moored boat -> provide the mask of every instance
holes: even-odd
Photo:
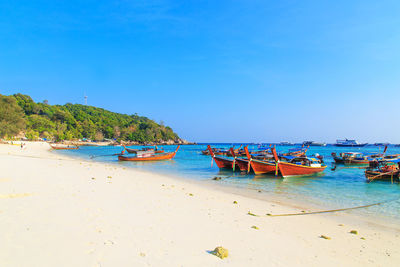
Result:
[[[272,151],[280,173],[282,177],[301,176],[310,175],[318,173],[323,172],[327,166],[323,164],[321,160],[317,158],[303,156],[301,157],[295,157],[288,162],[281,161],[278,156],[275,149],[273,147]]]
[[[336,164],[354,165],[361,164],[368,164],[370,160],[367,156],[362,154],[363,153],[355,152],[347,152],[343,153],[340,153],[338,156],[335,152],[331,154]]]
[[[234,160],[229,158],[221,157],[215,155],[213,150],[209,144],[207,147],[207,150],[208,148],[210,154],[217,165],[220,169],[229,169],[233,170],[235,165]]]
[[[239,170],[243,172],[248,171],[249,171],[249,161],[246,159],[238,157],[237,156],[233,148],[231,148],[230,151],[231,154],[234,158],[235,165],[238,166]],[[233,163],[232,166],[234,166]]]
[[[118,160],[123,161],[156,161],[173,159],[178,151],[180,146],[178,144],[178,146],[174,152],[172,152],[156,154],[154,152],[150,152],[135,156],[136,157],[120,155],[118,156]]]
[[[358,152],[350,152],[340,153],[338,156],[335,152],[331,154],[336,164],[355,165],[359,165],[368,164],[371,162],[375,161],[392,162],[396,161],[400,158],[400,154],[385,155],[388,147],[389,146],[385,146],[383,153],[379,153],[365,154]]]
[[[254,172],[256,175],[273,173],[277,171],[277,167],[275,163],[275,162],[265,160],[261,160],[253,158],[250,154],[247,147],[245,147],[245,149],[246,155],[250,164],[251,168]],[[248,172],[250,169],[248,165],[248,167]]]
[[[62,145],[58,144],[50,144],[51,148],[57,150],[70,150],[79,149],[79,146]]]
[[[384,181],[399,182],[400,180],[400,160],[395,161],[397,162],[392,162],[390,163],[382,161],[371,162],[369,166],[370,167],[366,169],[365,174],[366,178],[368,182],[379,180]]]

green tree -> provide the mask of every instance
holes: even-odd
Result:
[[[39,133],[37,131],[30,129],[32,130],[28,130],[25,135],[27,139],[28,138],[30,140],[38,140],[39,136]]]
[[[2,138],[7,137],[11,137],[17,134],[21,131],[25,129],[24,113],[21,107],[17,103],[16,99],[13,97],[0,95],[0,137]]]

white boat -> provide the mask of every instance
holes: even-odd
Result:
[[[359,143],[358,141],[354,140],[350,140],[346,138],[345,140],[337,140],[337,142],[333,145],[340,147],[362,147],[368,144],[366,143]]]

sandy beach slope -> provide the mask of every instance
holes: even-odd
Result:
[[[360,220],[349,220],[346,213],[284,217],[257,217],[248,215],[249,210],[255,214],[300,212],[301,210],[266,201],[238,195],[187,181],[112,165],[67,158],[53,152],[47,143],[28,143],[24,150],[14,145],[0,145],[0,266],[201,266],[400,266],[400,227],[386,227]],[[223,246],[229,250],[229,257],[222,260],[207,252],[218,246]],[[357,230],[358,234],[350,234],[350,230]],[[321,234],[331,239],[322,239]]]

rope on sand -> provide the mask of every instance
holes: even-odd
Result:
[[[274,214],[276,215],[270,214],[266,214],[265,216],[267,217],[279,217],[290,216],[307,215],[316,214],[327,213],[343,211],[351,210],[356,209],[365,208],[373,206],[385,204],[389,202],[400,200],[400,196],[399,198],[392,199],[376,203],[365,205],[353,207],[338,209],[329,210],[310,212],[295,213],[283,214]],[[264,216],[258,215],[254,214],[249,212],[248,214],[253,216],[264,217]]]

